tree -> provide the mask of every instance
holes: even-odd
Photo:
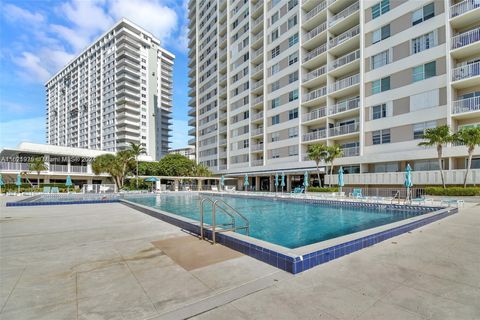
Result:
[[[322,186],[320,176],[320,170],[319,165],[322,160],[324,160],[326,153],[326,145],[322,144],[313,144],[315,145],[310,145],[307,151],[307,155],[309,159],[314,161],[316,164],[317,172],[317,176],[319,183],[320,188]]]
[[[425,141],[419,143],[418,146],[436,146],[439,167],[443,188],[446,188],[443,169],[442,164],[442,159],[443,145],[452,141],[453,136],[450,132],[448,125],[443,125],[438,127],[426,129],[423,138]]]
[[[146,148],[144,148],[141,144],[137,144],[130,142],[130,151],[131,151],[136,163],[136,187],[138,190],[138,185],[139,165],[138,158],[141,154],[145,154],[146,152]]]
[[[332,187],[333,175],[334,160],[342,156],[343,152],[341,146],[337,144],[332,145],[334,146],[328,146],[326,149],[325,163],[330,163],[330,178],[329,187]]]
[[[111,175],[118,189],[122,189],[124,184],[124,179],[127,173],[134,165],[134,158],[133,153],[129,150],[124,150],[116,153],[115,155],[111,154],[107,154],[96,157],[92,163],[92,169],[95,174],[107,173]]]
[[[471,166],[472,159],[475,148],[478,145],[480,145],[480,127],[474,127],[470,128],[466,128],[462,129],[454,135],[453,140],[460,143],[465,145],[467,147],[468,155],[467,167],[464,179],[464,188],[466,187],[467,179]]]
[[[41,157],[36,157],[31,160],[28,165],[30,171],[36,172],[37,174],[37,186],[40,187],[40,175],[41,171],[45,171],[48,170],[48,166],[45,163],[43,158]]]
[[[193,175],[194,170],[195,166],[195,162],[182,155],[178,154],[167,154],[159,161],[157,166],[159,175],[166,176],[189,176]]]
[[[194,168],[193,176],[200,177],[210,177],[212,176],[212,172],[208,169],[208,167],[202,164],[196,164]]]

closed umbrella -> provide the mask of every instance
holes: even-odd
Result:
[[[411,173],[412,169],[410,165],[411,164],[407,164],[405,176],[405,180],[404,184],[407,189],[406,200],[411,199],[410,192],[410,188],[413,186],[412,175]]]
[[[283,171],[281,177],[281,182],[280,186],[282,187],[282,192],[283,194],[283,189],[285,186],[285,175]]]
[[[1,187],[4,186],[4,183],[2,175],[0,175],[0,195],[1,193]]]
[[[339,169],[338,174],[338,183],[340,195],[342,192],[342,188],[344,185],[344,175],[343,177],[344,173],[342,165]]]
[[[279,176],[277,172],[275,175],[275,189],[276,193],[279,185]]]
[[[224,187],[225,182],[224,179],[225,179],[224,176],[225,175],[222,175],[220,181],[220,185],[222,190]]]
[[[304,178],[303,185],[305,189],[305,194],[309,185],[309,176],[307,171],[305,171],[304,174]]]
[[[15,183],[18,188],[18,193],[20,193],[20,188],[22,184],[22,179],[20,174],[17,174],[16,181],[16,183]]]
[[[70,176],[68,175],[66,179],[66,183],[65,184],[67,187],[67,192],[69,192],[69,187],[73,185],[72,181]]]
[[[244,184],[245,190],[247,190],[249,185],[248,176],[248,174],[245,174],[244,179]]]

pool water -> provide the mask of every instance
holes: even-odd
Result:
[[[296,201],[282,201],[271,198],[260,199],[223,196],[222,199],[249,219],[250,227],[249,236],[292,249],[387,224],[417,216],[426,212],[403,211],[371,208],[343,207],[304,203]],[[127,197],[129,201],[195,220],[200,221],[200,204],[198,195],[157,195],[138,197]],[[206,201],[205,206],[205,223],[211,223],[211,207]],[[224,223],[229,221],[221,211],[217,210],[217,223]],[[241,225],[241,220],[237,218],[237,225]],[[237,232],[245,234],[243,230]]]

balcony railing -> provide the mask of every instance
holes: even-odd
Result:
[[[480,62],[475,62],[477,63],[468,64],[464,66],[459,67],[452,70],[452,81],[456,81],[466,79],[480,75]]]
[[[326,30],[327,25],[326,21],[307,33],[305,35],[303,38],[303,43],[307,42],[308,41],[316,36]]]
[[[263,150],[263,144],[255,144],[251,145],[251,151],[259,151]]]
[[[359,148],[357,145],[356,147],[342,148],[342,157],[346,157],[359,156],[360,152],[359,153]]]
[[[357,74],[337,81],[330,86],[330,91],[328,92],[333,92],[352,86],[358,84],[360,80],[360,74]]]
[[[339,103],[330,107],[329,110],[329,115],[337,114],[338,113],[343,112],[354,109],[359,107],[360,103],[360,99],[359,98],[356,98],[348,100]]]
[[[263,164],[263,159],[254,159],[256,160],[252,160],[252,166],[262,166]]]
[[[227,114],[225,111],[224,113],[220,113],[219,118],[221,120],[223,120],[227,118]]]
[[[263,118],[263,112],[259,112],[252,115],[252,120],[257,120]]]
[[[227,165],[219,165],[219,170],[226,170],[227,169]]]
[[[254,88],[252,89],[256,89],[259,88],[263,86],[263,80],[259,80],[259,81],[254,82],[252,87]]]
[[[77,173],[86,173],[87,171],[87,167],[85,166],[79,166],[73,165],[71,166],[70,167],[70,172]]]
[[[308,121],[318,119],[326,116],[326,109],[327,108],[324,107],[316,109],[304,114],[303,117],[303,121]]]
[[[473,0],[466,0],[464,1],[451,6],[450,9],[450,17],[453,18],[480,7],[480,2]]]
[[[476,96],[478,97],[473,97],[465,99],[459,100],[453,102],[452,111],[453,115],[454,114],[469,112],[480,111],[480,96]]]
[[[252,57],[253,58],[255,58],[259,56],[263,55],[263,47],[262,47],[257,50],[253,52]]]
[[[252,136],[260,135],[263,134],[263,128],[255,128],[257,129],[253,129],[252,132]]]
[[[303,102],[307,102],[321,97],[326,95],[327,94],[327,90],[326,86],[321,88],[320,88],[308,93],[304,94],[303,98]]]
[[[349,16],[355,12],[359,10],[359,2],[356,2],[351,5],[343,10],[332,17],[329,23],[330,28],[331,27],[338,23],[340,21]]]
[[[253,28],[257,27],[259,24],[263,23],[263,19],[264,20],[262,16],[260,16],[260,17],[253,21]]]
[[[225,126],[219,128],[219,133],[225,133],[227,131],[227,127]]]
[[[308,62],[309,61],[323,53],[326,52],[327,48],[327,44],[325,42],[324,44],[309,52],[305,55],[304,62]]]
[[[252,37],[252,43],[254,43],[258,40],[263,39],[263,32],[260,32],[260,33]]]
[[[327,5],[326,1],[323,1],[315,7],[305,14],[304,19],[305,22],[309,20],[325,9]]]
[[[258,3],[253,6],[253,8],[252,12],[254,12],[258,9],[263,6],[263,1],[259,1]]]
[[[227,139],[220,139],[219,141],[219,145],[226,145],[227,143]]]
[[[333,61],[330,67],[330,70],[333,70],[338,68],[349,63],[354,61],[358,59],[360,59],[360,50],[356,50],[356,51],[349,53]]]
[[[360,127],[359,122],[357,122],[350,124],[346,125],[342,125],[331,128],[329,128],[329,136],[336,136],[348,134],[358,132]]]
[[[356,26],[348,30],[336,37],[331,40],[330,39],[329,46],[331,48],[333,48],[338,45],[354,37],[359,34],[360,30],[360,26]]]
[[[303,139],[301,139],[305,142],[326,138],[326,130],[324,129],[323,129],[316,131],[307,133],[303,135]]]
[[[29,171],[29,167],[28,163],[8,162],[0,162],[0,170],[5,171]]]
[[[326,73],[327,67],[326,69],[326,65],[323,66],[318,68],[306,74],[303,79],[303,82],[306,82],[316,78]]]
[[[253,74],[254,74],[263,70],[263,64],[261,64],[253,68],[252,72],[253,71],[252,75]]]
[[[452,49],[455,49],[463,47],[479,41],[480,41],[480,28],[476,28],[476,29],[471,30],[452,37],[451,42]]]
[[[254,105],[256,105],[262,103],[263,103],[263,94],[262,96],[256,97],[254,100]]]

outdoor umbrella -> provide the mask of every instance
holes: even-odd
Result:
[[[20,174],[17,174],[16,183],[15,183],[18,188],[18,193],[20,193],[20,188],[22,184],[22,179]]]
[[[249,174],[245,174],[244,179],[244,185],[246,191],[249,185],[248,176],[248,175]]]
[[[153,191],[153,183],[158,182],[156,181],[161,181],[158,178],[154,177],[147,177],[149,178],[145,178],[144,181],[147,182],[152,182],[152,193]]]
[[[1,193],[1,188],[4,184],[3,178],[1,174],[0,177],[0,195]]]
[[[225,180],[224,175],[222,175],[220,181],[220,185],[222,190],[224,187],[224,178]]]
[[[280,186],[282,187],[282,191],[283,193],[283,189],[285,186],[285,176],[283,171],[281,177],[281,182]]]
[[[339,190],[340,194],[342,192],[342,188],[344,185],[344,175],[343,177],[344,173],[342,165],[339,169],[338,174],[338,182]]]
[[[277,172],[275,175],[275,190],[277,193],[277,189],[279,185],[279,176]]]
[[[309,176],[307,171],[305,171],[304,176],[304,178],[303,185],[305,189],[305,194],[309,185]]]
[[[411,164],[407,164],[405,176],[405,180],[404,184],[407,189],[406,200],[411,199],[410,192],[410,188],[413,186],[412,175],[411,173],[412,169],[410,165]]]
[[[69,175],[66,177],[66,181],[65,185],[67,186],[67,192],[69,192],[69,187],[73,185],[72,181],[70,176]]]

